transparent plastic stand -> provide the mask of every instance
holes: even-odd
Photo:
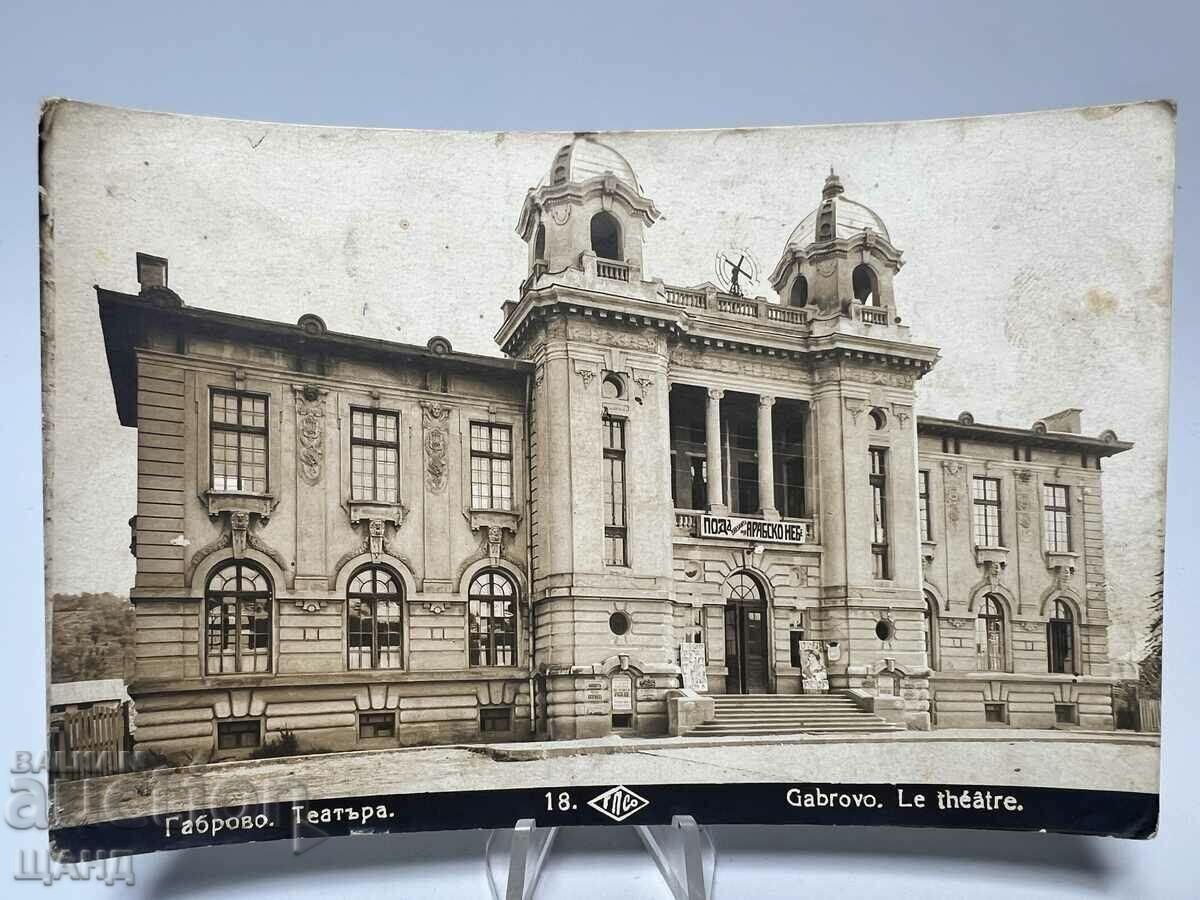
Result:
[[[716,867],[716,853],[711,839],[691,816],[674,816],[670,825],[631,826],[652,857],[664,882],[676,900],[711,900]],[[485,846],[484,863],[492,900],[532,900],[542,868],[557,835],[558,827],[538,829],[534,819],[520,819],[511,831],[494,830],[490,833]],[[504,893],[500,892],[497,872],[504,867],[505,854],[501,835],[510,835]]]

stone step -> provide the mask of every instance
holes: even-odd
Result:
[[[700,726],[688,732],[688,736],[708,736],[723,735],[732,736],[811,733],[852,732],[886,732],[903,731],[904,727],[894,724],[881,721],[874,723],[864,723],[829,725],[787,725],[783,726],[769,725],[730,725],[724,726],[712,723]]]

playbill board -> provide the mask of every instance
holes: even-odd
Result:
[[[1174,110],[1163,102],[955,120],[820,127],[601,133],[463,133],[299,126],[178,116],[51,101],[41,117],[41,216],[50,757],[54,846],[68,858],[295,836],[539,824],[652,824],[686,811],[700,823],[873,824],[1064,831],[1146,838],[1156,829]]]

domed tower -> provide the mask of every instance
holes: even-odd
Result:
[[[531,276],[573,268],[588,268],[581,258],[587,253],[600,260],[609,260],[629,266],[629,281],[638,281],[642,270],[644,230],[653,224],[661,215],[651,200],[645,197],[631,165],[619,152],[589,135],[578,135],[556,153],[547,176],[526,195],[516,230],[529,246],[529,269]]]
[[[879,215],[863,204],[847,198],[840,179],[831,169],[824,186],[820,203],[792,232],[770,280],[785,305],[809,308],[814,321],[848,318],[870,325],[891,325],[897,322],[893,284],[895,275],[902,265],[901,252],[892,245],[888,229]]]

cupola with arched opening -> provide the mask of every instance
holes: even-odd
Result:
[[[641,279],[644,231],[661,216],[653,202],[642,193],[642,188],[629,162],[618,151],[588,135],[580,135],[557,151],[548,174],[538,186],[528,191],[516,230],[529,247],[529,271],[534,283],[540,275],[572,268],[586,270],[597,262],[613,264],[609,272],[615,271],[629,280]]]
[[[865,205],[846,198],[840,178],[832,170],[825,181],[820,203],[792,232],[770,280],[784,305],[809,309],[812,319],[829,320],[846,317],[874,326],[897,324],[897,314],[892,281],[902,265],[901,252],[892,245],[889,232],[881,217]]]

